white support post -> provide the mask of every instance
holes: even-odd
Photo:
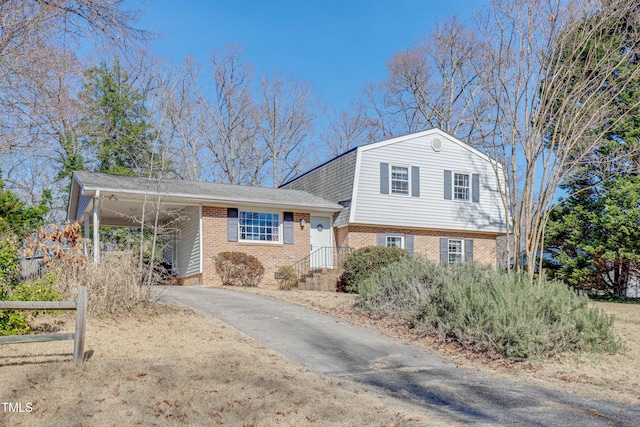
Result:
[[[88,257],[88,247],[90,235],[90,215],[88,212],[84,213],[84,248],[85,257]]]
[[[100,191],[97,189],[93,199],[93,238],[94,264],[98,264],[100,260],[100,252],[99,229],[99,199]]]

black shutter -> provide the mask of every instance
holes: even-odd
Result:
[[[477,203],[479,203],[480,193],[480,175],[478,174],[472,174],[472,202]]]
[[[283,212],[283,244],[294,244],[294,217],[293,212]]]
[[[440,261],[443,262],[448,263],[448,238],[440,238]]]
[[[237,242],[238,240],[238,208],[227,208],[227,215],[228,221],[227,219],[228,231],[228,241],[232,241]]]
[[[465,250],[465,261],[468,262],[473,261],[473,240],[469,239],[464,240]]]
[[[380,193],[383,194],[389,194],[389,163],[380,163]]]
[[[386,234],[382,233],[378,233],[380,234],[377,234],[377,246],[381,246],[385,247],[386,245]]]
[[[411,169],[411,196],[414,197],[420,197],[420,168],[417,166],[412,166]]]
[[[405,250],[407,250],[412,256],[414,253],[414,236],[412,235],[405,235]]]
[[[452,171],[450,170],[445,170],[444,173],[444,199],[447,200],[452,200]]]

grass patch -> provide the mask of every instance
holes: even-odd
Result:
[[[581,351],[614,353],[623,347],[613,332],[613,318],[601,311],[590,306],[588,297],[577,294],[558,281],[530,282],[529,277],[523,274],[508,273],[472,263],[466,263],[448,267],[421,259],[413,259],[387,266],[358,285],[358,305],[370,313],[381,315],[398,315],[411,322],[418,331],[427,334],[434,334],[444,341],[454,341],[473,351],[494,357],[525,358],[555,355],[569,351]]]

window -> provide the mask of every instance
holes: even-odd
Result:
[[[463,241],[455,239],[448,239],[448,263],[451,264],[461,262],[463,262],[464,258],[463,245]]]
[[[276,242],[280,242],[279,214],[275,213],[253,212],[240,211],[238,224],[239,228],[239,234],[240,240],[247,241],[255,241]]]
[[[396,194],[409,195],[409,167],[392,166],[391,171],[391,193]]]
[[[386,246],[389,247],[394,247],[403,248],[404,246],[403,237],[401,236],[386,236]]]
[[[454,186],[453,184],[454,192],[454,200],[462,200],[469,201],[470,186],[470,182],[469,175],[465,174],[455,173],[454,176]]]

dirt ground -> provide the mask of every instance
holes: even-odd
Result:
[[[508,362],[504,360],[496,360],[490,361],[464,351],[452,345],[444,345],[428,338],[415,336],[402,322],[385,319],[375,319],[359,314],[353,309],[354,295],[293,290],[285,291],[251,288],[239,288],[244,291],[259,293],[309,307],[330,315],[337,316],[356,324],[373,329],[383,334],[423,348],[426,353],[440,356],[446,361],[482,374],[490,375],[563,391],[587,397],[613,401],[622,403],[640,405],[640,304],[592,303],[598,308],[615,317],[615,330],[626,346],[625,350],[615,355],[599,354],[571,354],[559,356],[552,359],[518,362]]]
[[[107,318],[89,318],[86,349],[92,356],[82,366],[72,363],[72,341],[0,346],[0,403],[0,425],[46,426],[63,424],[68,426],[147,425],[216,425],[269,426],[273,425],[370,426],[454,425],[440,414],[403,404],[357,384],[320,375],[293,363],[222,322],[191,311],[155,306],[129,315]],[[569,355],[549,360],[512,363],[485,360],[462,352],[456,348],[413,336],[410,331],[398,322],[372,319],[353,311],[353,295],[294,290],[288,291],[241,288],[237,290],[263,294],[313,308],[421,347],[428,352],[470,370],[595,398],[640,405],[640,309],[640,305],[597,303],[598,307],[616,316],[616,330],[628,347],[618,355]],[[73,319],[69,314],[62,317],[40,317],[38,323],[48,325],[44,329],[61,328],[61,332],[73,331]]]

